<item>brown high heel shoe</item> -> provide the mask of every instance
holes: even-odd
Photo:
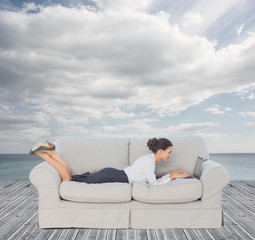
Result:
[[[49,151],[55,150],[55,146],[53,143],[50,147],[48,144],[45,144],[41,142],[37,144],[32,148],[32,149],[29,154],[35,154],[35,152],[44,150]]]
[[[49,146],[54,146],[54,144],[49,142],[47,139],[46,142],[47,142]]]

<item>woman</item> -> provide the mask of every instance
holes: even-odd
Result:
[[[173,146],[170,140],[163,138],[158,139],[154,138],[148,140],[147,145],[152,152],[137,159],[131,166],[124,168],[124,170],[120,170],[113,168],[105,168],[97,172],[93,173],[88,172],[80,175],[76,175],[72,176],[72,172],[69,166],[58,154],[55,149],[55,145],[47,141],[47,144],[39,143],[32,148],[30,154],[36,154],[45,160],[50,164],[56,169],[60,176],[62,181],[73,181],[91,183],[121,182],[131,183],[132,184],[137,181],[142,182],[146,182],[152,185],[161,185],[169,182],[174,179],[179,178],[184,178],[189,176],[188,172],[183,171],[179,171],[171,172],[165,175],[159,179],[156,179],[155,170],[155,164],[162,160],[166,162],[171,155],[172,150]]]

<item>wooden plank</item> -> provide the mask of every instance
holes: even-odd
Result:
[[[177,239],[179,239],[186,240],[187,238],[183,230],[184,229],[174,229],[174,233],[175,233]]]
[[[243,186],[238,185],[240,184],[232,183],[232,181],[226,189],[228,191],[233,191],[233,193],[239,196],[243,196],[242,197],[247,203],[251,203],[253,206],[255,202],[255,191],[245,185]],[[245,188],[246,187],[248,188]]]
[[[236,221],[226,213],[225,214],[225,218],[229,225],[236,230],[239,234],[240,235],[245,239],[254,239],[254,234],[249,232],[249,228],[247,231],[247,228],[244,228],[242,223],[241,223],[237,221]]]
[[[76,240],[82,240],[87,239],[87,234],[88,236],[89,229],[80,229],[76,237]]]
[[[148,240],[156,240],[160,238],[157,238],[157,230],[151,229],[146,229],[146,233]]]
[[[139,240],[147,240],[148,238],[147,237],[146,230],[144,229],[137,229],[136,234],[136,239]]]
[[[90,239],[93,240],[91,239],[96,240],[97,239],[98,229],[89,229],[86,239]]]
[[[156,229],[155,231],[156,239],[165,240],[167,240],[167,237],[165,232],[164,229]]]
[[[66,239],[69,234],[70,230],[71,229],[63,229],[59,236],[57,237],[59,238],[55,238],[61,240]]]
[[[99,240],[106,239],[107,233],[107,229],[98,229],[97,240]]]
[[[28,183],[27,181],[19,181],[19,182],[12,184],[6,186],[0,193],[0,201],[4,201],[2,200],[8,198],[11,194],[15,194],[15,193],[19,192],[20,189],[25,186],[29,184]]]
[[[1,197],[2,192],[6,190],[6,189],[11,187],[11,188],[18,184],[19,184],[20,181],[0,181],[0,195]]]
[[[255,181],[232,181],[231,184],[235,186],[241,190],[243,191],[247,191],[246,192],[254,194],[255,192]]]
[[[244,237],[234,228],[233,224],[232,226],[227,222],[229,221],[225,221],[225,225],[223,229],[223,227],[219,230],[221,231],[225,231],[224,236],[228,239],[241,239]]]
[[[37,194],[37,191],[33,188],[22,188],[16,193],[14,192],[13,194],[9,195],[7,199],[3,199],[1,202],[0,207],[0,218],[1,220],[4,216],[9,214],[18,206],[24,201],[28,198],[28,196],[32,197]],[[36,202],[36,198],[34,198],[35,200]]]
[[[0,222],[1,228],[1,233],[2,239],[7,239],[7,237],[11,236],[21,225],[28,220],[35,211],[36,213],[37,208],[37,204],[34,204],[33,199],[34,198],[30,198],[13,211],[13,214],[9,214],[1,220],[1,224]]]
[[[193,231],[191,230],[193,229],[183,229],[184,232],[188,240],[193,240],[197,239]]]
[[[249,192],[244,190],[237,187],[236,186],[236,185],[231,184],[223,190],[225,194],[229,193],[229,195],[238,197],[242,199],[242,203],[244,200],[246,203],[252,205],[250,206],[254,206],[255,200],[255,193],[251,193]]]
[[[109,240],[115,240],[116,238],[117,230],[115,229],[108,229],[107,234],[107,235],[106,239]]]
[[[22,196],[12,203],[8,204],[7,204],[6,208],[3,208],[0,212],[0,221],[1,219],[0,227],[1,227],[3,223],[3,219],[7,217],[9,215],[14,215],[15,212],[17,212],[22,208],[23,204],[29,200],[33,202],[37,207],[38,209],[37,202],[34,197],[34,196],[38,194],[32,190],[29,193],[29,198],[26,193],[22,194],[24,195]]]
[[[79,229],[69,229],[69,232],[66,238],[64,239],[67,240],[75,240],[77,235],[79,231]]]
[[[126,230],[124,229],[118,229],[116,235],[116,239],[121,240],[127,239],[126,238]]]
[[[41,230],[40,228],[41,231],[39,235],[36,239],[40,240],[44,240],[48,239],[50,235],[51,235],[54,230],[55,229],[45,229]],[[31,235],[34,236],[34,234]]]
[[[176,236],[173,230],[174,229],[164,229],[165,234],[167,239],[176,239]]]
[[[64,229],[54,229],[53,231],[48,238],[48,240],[54,240],[58,239],[58,238],[61,234],[63,230]]]
[[[37,212],[36,212],[29,218],[28,219],[28,220],[21,225],[16,231],[12,233],[8,239],[9,240],[15,240],[19,238],[26,239],[27,237],[28,230],[30,226],[35,224],[36,220]]]
[[[214,239],[218,240],[222,239],[226,239],[224,235],[218,230],[220,229],[208,229],[208,230],[212,235],[214,238]]]
[[[224,203],[223,208],[224,212],[225,212],[232,216],[231,217],[246,229],[250,232],[254,232],[254,236],[255,234],[255,217],[248,211],[244,208],[238,203],[229,198],[229,201]]]
[[[202,233],[200,233],[202,232],[198,230],[200,229],[192,229],[192,231],[194,234],[196,238],[196,239],[200,240],[205,239]]]
[[[229,186],[227,186],[224,190],[224,192],[229,192],[234,194],[238,196],[241,196],[245,201],[250,202],[251,200],[254,201],[254,198],[255,194],[247,191],[243,189],[241,189],[235,185],[233,184],[229,184]]]
[[[247,201],[247,200],[243,198],[246,196],[242,195],[236,194],[235,193],[228,190],[225,190],[223,194],[224,198],[225,201],[227,202],[231,201],[228,199],[230,199],[236,203],[238,205],[245,210],[246,213],[247,211],[250,216],[254,215],[255,209],[254,203],[250,202],[252,201]]]
[[[40,230],[41,233],[42,230],[38,227],[37,220],[37,212],[35,212],[34,222],[32,222],[32,223],[29,227],[20,237],[20,239],[35,239],[39,236],[37,234],[36,237],[33,237],[33,233],[38,230]]]
[[[136,230],[134,229],[129,229],[125,230],[127,231],[127,236],[126,234],[127,238],[125,239],[135,240],[136,232]]]

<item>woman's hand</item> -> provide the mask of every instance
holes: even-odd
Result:
[[[171,172],[170,175],[170,179],[173,180],[177,178],[185,178],[191,175],[184,171],[174,171],[176,172]]]

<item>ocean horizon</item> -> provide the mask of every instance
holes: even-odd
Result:
[[[29,180],[29,173],[35,166],[44,161],[40,157],[36,155],[22,154],[0,154],[0,181],[10,181]],[[219,163],[227,168],[230,173],[231,180],[255,180],[255,153],[210,153],[209,159],[213,160]]]

